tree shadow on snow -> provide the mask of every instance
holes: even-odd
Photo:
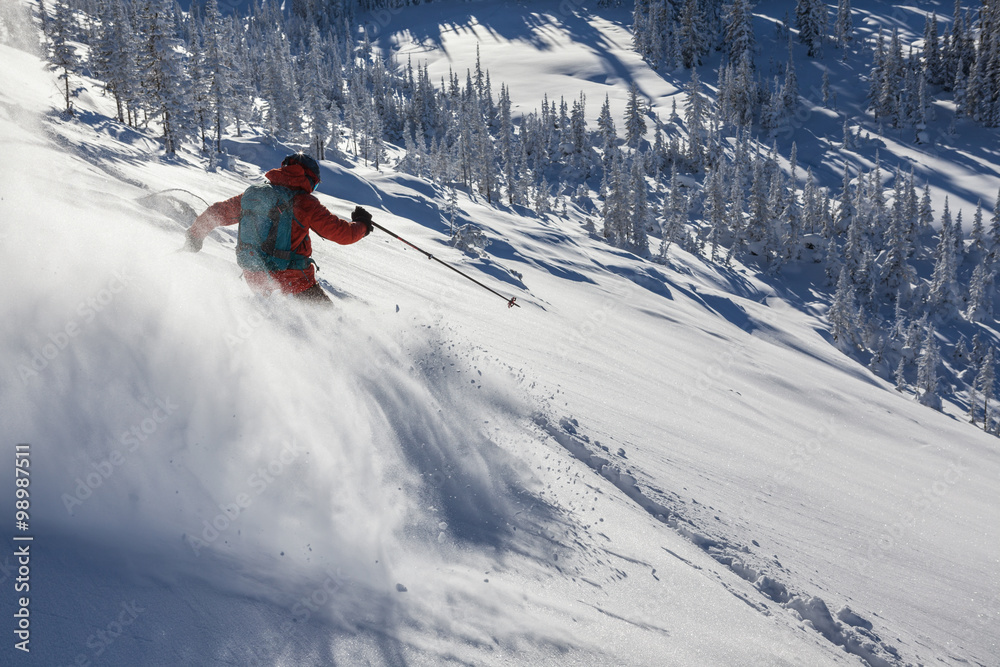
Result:
[[[595,53],[605,65],[604,81],[615,77],[625,82],[631,80],[631,71],[613,52],[623,46],[612,42],[591,24],[594,14],[576,2],[517,4],[505,2],[478,6],[475,11],[461,15],[458,11],[452,12],[446,22],[435,20],[432,13],[422,7],[401,10],[394,16],[403,20],[392,20],[386,25],[370,25],[375,34],[384,35],[383,51],[392,52],[392,35],[404,33],[414,42],[442,52],[451,59],[444,42],[445,33],[475,32],[480,41],[489,38],[498,41],[527,43],[540,52],[553,51],[562,46],[560,39],[550,34],[553,29],[565,30],[577,45],[585,45]],[[456,62],[453,67],[458,74],[475,66],[474,62]],[[601,20],[617,20],[618,11],[605,9]],[[630,20],[630,12],[621,12],[620,19]]]

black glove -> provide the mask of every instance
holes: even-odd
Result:
[[[189,230],[186,236],[186,240],[184,246],[179,250],[186,252],[198,252],[202,249],[203,243],[203,239],[193,236]]]
[[[352,222],[362,223],[366,226],[366,230],[365,237],[372,232],[374,228],[371,215],[367,210],[360,206],[357,206],[351,214],[351,218]]]

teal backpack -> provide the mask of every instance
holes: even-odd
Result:
[[[292,223],[302,225],[293,215],[293,199],[300,191],[271,184],[251,187],[244,192],[241,199],[241,209],[236,252],[238,265],[245,270],[274,272],[290,269],[304,269],[314,262],[310,259],[291,250],[291,235]]]

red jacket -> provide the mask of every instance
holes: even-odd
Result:
[[[365,224],[349,222],[334,215],[324,207],[312,193],[312,186],[300,164],[293,164],[268,171],[264,176],[273,184],[299,190],[293,201],[293,213],[299,224],[293,224],[291,232],[291,247],[293,251],[306,257],[311,257],[311,241],[308,231],[312,228],[319,236],[343,245],[354,243],[365,237],[367,229]],[[311,263],[306,269],[292,269],[270,273],[246,271],[244,276],[248,284],[256,291],[268,293],[276,287],[289,294],[298,293],[316,284],[314,267]],[[198,217],[188,232],[191,237],[201,240],[217,227],[239,224],[242,194],[213,204]]]

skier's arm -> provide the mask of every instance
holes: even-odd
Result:
[[[188,239],[194,241],[200,246],[200,242],[214,229],[219,226],[226,226],[236,224],[240,221],[242,194],[211,205],[197,218],[187,232]]]
[[[333,214],[327,209],[312,194],[298,198],[295,214],[301,223],[313,230],[320,236],[328,240],[344,245],[355,243],[365,237],[369,230],[364,223],[349,222]]]

